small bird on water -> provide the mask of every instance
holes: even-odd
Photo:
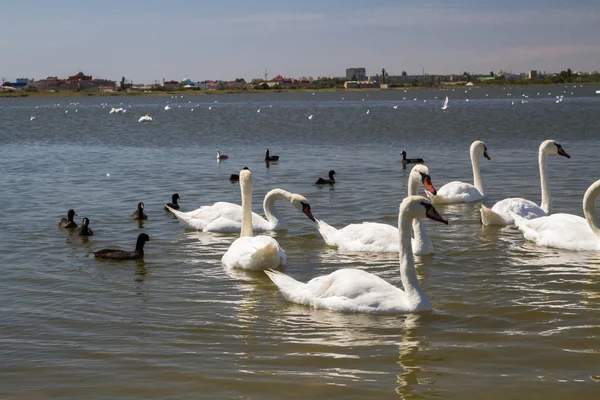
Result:
[[[67,214],[67,218],[62,218],[58,225],[59,228],[72,229],[77,227],[77,224],[74,222],[73,217],[77,215],[73,209],[69,209]]]
[[[93,231],[89,228],[89,219],[85,216],[82,221],[82,222],[81,226],[76,229],[76,233],[80,236],[91,236],[93,235]]]
[[[330,179],[325,179],[321,177],[319,177],[315,184],[331,184],[329,185],[335,184],[334,174],[335,176],[336,172],[333,170],[330,170],[328,174],[329,178]]]
[[[131,214],[131,219],[134,220],[147,220],[148,216],[144,213],[144,204],[143,202],[139,202],[137,208],[135,212]]]
[[[127,251],[115,249],[104,249],[94,252],[95,258],[103,259],[118,260],[129,260],[142,259],[144,256],[144,246],[146,242],[151,240],[149,236],[144,233],[138,234],[135,250],[133,251]]]

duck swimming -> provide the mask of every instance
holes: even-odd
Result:
[[[270,155],[270,150],[268,149],[266,149],[265,161],[269,161],[274,162],[279,160],[279,156],[275,155]]]
[[[89,219],[85,216],[82,221],[82,222],[81,226],[76,229],[76,233],[80,236],[91,236],[93,235],[93,231],[89,228]]]
[[[406,155],[407,155],[406,151],[403,150],[401,153],[403,157],[402,162],[402,164],[406,167],[407,164],[411,164],[424,163],[424,160],[421,158],[407,158]]]
[[[74,222],[73,217],[77,215],[73,209],[69,209],[67,214],[67,218],[62,218],[58,225],[59,228],[71,229],[77,227],[77,224]]]
[[[96,258],[104,259],[121,260],[130,260],[141,259],[144,257],[144,253],[143,249],[146,242],[151,240],[149,236],[144,233],[138,234],[135,251],[127,251],[115,249],[103,249],[96,252],[94,254]]]
[[[224,160],[229,158],[229,156],[221,153],[221,149],[219,147],[217,150],[217,154],[216,159],[219,160]]]
[[[169,211],[169,207],[172,209],[179,210],[180,208],[177,201],[179,199],[181,199],[177,192],[172,195],[172,202],[170,203],[166,203],[165,207],[164,205],[164,210],[167,211]]]
[[[315,184],[335,184],[334,174],[335,176],[336,172],[333,170],[330,170],[328,174],[329,178],[330,179],[325,179],[321,177],[319,177]]]
[[[148,218],[148,216],[144,213],[143,208],[144,210],[144,204],[143,202],[139,202],[137,208],[137,210],[133,213],[131,215],[131,219],[134,220],[147,220]]]

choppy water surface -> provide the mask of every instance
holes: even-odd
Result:
[[[235,236],[188,231],[161,207],[178,191],[183,211],[222,201],[240,202],[239,186],[227,178],[247,165],[254,173],[254,210],[261,213],[263,195],[276,186],[307,196],[315,216],[337,227],[360,221],[396,223],[399,202],[406,195],[408,170],[401,170],[400,151],[425,159],[437,188],[451,180],[472,181],[468,150],[473,139],[485,140],[491,160],[481,160],[487,206],[505,197],[521,196],[540,202],[537,149],[543,139],[558,139],[572,158],[549,157],[549,174],[555,212],[582,214],[582,194],[600,175],[600,97],[592,86],[571,86],[413,91],[222,95],[37,99],[0,99],[0,153],[2,206],[0,304],[0,398],[224,398],[264,399],[515,398],[598,398],[600,391],[600,253],[574,252],[534,247],[513,228],[481,227],[478,204],[440,207],[450,224],[425,223],[436,248],[434,256],[417,257],[417,273],[433,304],[433,312],[409,315],[365,315],[316,310],[287,303],[264,274],[225,271],[219,261]],[[325,245],[311,220],[282,204],[290,230],[276,237],[289,256],[286,273],[302,281],[345,267],[363,268],[401,286],[397,255],[344,253]],[[136,236],[143,231],[151,236],[143,262],[97,262],[91,252],[105,247],[133,248]],[[70,207],[89,219],[96,235],[87,240],[55,227]],[[317,187],[312,183],[330,169],[337,171],[336,187]],[[141,225],[128,219],[139,201],[144,201],[149,219]],[[282,158],[267,167],[263,159],[265,147]],[[217,146],[231,157],[219,164],[215,160]],[[148,112],[155,120],[150,124],[137,123],[138,118]],[[441,98],[449,95],[450,110],[441,112]],[[126,107],[125,114],[109,114],[110,107]]]

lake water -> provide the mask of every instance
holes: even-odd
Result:
[[[600,96],[595,85],[548,87],[352,92],[164,96],[0,99],[0,189],[3,201],[0,235],[0,398],[173,399],[384,399],[399,398],[596,399],[600,397],[600,253],[565,251],[536,247],[513,228],[481,227],[478,203],[437,208],[450,224],[425,223],[436,250],[433,256],[416,257],[418,275],[433,304],[433,312],[403,315],[367,315],[318,310],[287,303],[264,273],[227,272],[219,261],[236,235],[202,233],[186,229],[162,207],[178,191],[184,212],[219,201],[240,202],[239,184],[230,184],[228,177],[247,165],[254,177],[253,210],[262,214],[262,197],[276,186],[308,197],[315,216],[338,228],[362,220],[397,224],[398,205],[406,193],[409,169],[402,170],[400,151],[425,159],[436,187],[455,179],[473,182],[468,150],[473,139],[485,140],[491,160],[480,160],[488,207],[503,198],[519,196],[540,202],[537,150],[544,139],[557,139],[572,158],[549,157],[549,173],[554,211],[582,215],[582,195],[590,184],[600,178]],[[401,286],[397,254],[345,253],[326,246],[310,219],[281,203],[290,231],[275,236],[288,255],[286,273],[301,281],[345,267],[362,268]],[[91,252],[108,246],[132,250],[139,232],[150,234],[144,261],[99,262]],[[56,227],[69,208],[77,210],[77,224],[86,215],[96,236],[85,239]],[[335,187],[316,187],[313,182],[332,168],[337,172]],[[140,225],[128,217],[143,200],[149,219]],[[266,147],[282,158],[268,167],[263,160]],[[215,159],[217,147],[231,158],[218,164]],[[442,97],[450,96],[449,111],[440,111]],[[109,114],[110,107],[125,107],[126,114]],[[155,119],[150,123],[137,123],[146,112]]]

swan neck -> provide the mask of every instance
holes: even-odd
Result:
[[[412,306],[422,302],[427,296],[420,286],[418,281],[414,264],[414,260],[411,245],[411,237],[413,218],[407,216],[403,216],[401,211],[398,224],[400,241],[399,257],[401,278],[404,290]]]
[[[590,227],[597,237],[600,239],[600,229],[598,226],[598,219],[597,214],[596,201],[600,193],[600,179],[590,186],[586,192],[583,199],[583,209],[585,217]]]
[[[417,243],[423,243],[425,238],[424,239],[423,228],[420,221],[416,219],[413,219],[412,226],[413,236]]]
[[[539,157],[539,164],[541,187],[541,207],[548,216],[552,211],[551,199],[547,173],[547,168],[548,154],[541,149],[540,148]]]
[[[474,185],[479,192],[483,195],[485,195],[484,189],[480,172],[479,157],[475,148],[473,146],[470,150],[470,155],[472,166],[474,182]]]
[[[420,181],[416,179],[412,179],[412,173],[410,177],[409,176],[408,192],[408,196],[413,196],[418,194],[418,186],[419,188]]]
[[[252,219],[252,183],[251,179],[240,179],[241,194],[242,200],[242,226],[240,236],[253,236]]]
[[[273,189],[265,195],[263,203],[263,208],[266,218],[271,224],[273,228],[279,226],[283,221],[283,220],[275,206],[275,202],[279,200],[291,202],[291,194],[288,192],[281,189]]]

